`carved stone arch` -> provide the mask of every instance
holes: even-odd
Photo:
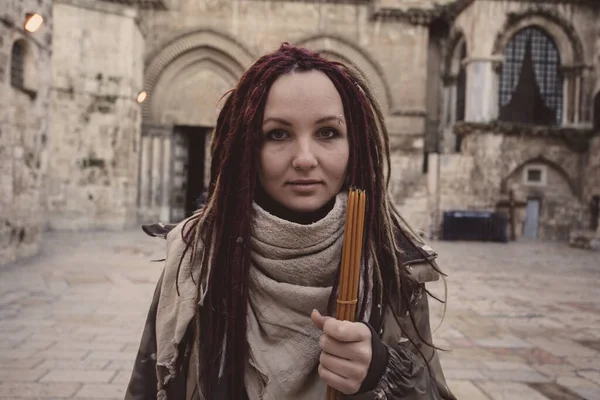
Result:
[[[575,183],[574,177],[571,177],[558,163],[551,160],[543,156],[536,156],[538,157],[529,158],[521,162],[515,167],[508,169],[510,172],[502,179],[501,184],[501,190],[506,193],[507,187],[507,181],[518,173],[527,165],[535,163],[536,164],[542,164],[546,165],[551,168],[564,178],[568,185],[571,190],[573,196],[580,198],[578,187]]]
[[[345,56],[345,55],[335,50],[330,49],[328,50],[320,50],[319,53],[322,56],[328,59],[328,60],[340,62],[350,68],[354,70],[354,72],[358,73],[361,78],[365,80],[367,79],[363,72],[357,68],[353,61]]]
[[[585,61],[585,57],[583,44],[574,26],[556,11],[544,8],[533,8],[520,13],[508,13],[504,26],[500,31],[495,40],[492,53],[494,55],[501,55],[509,42],[516,33],[525,28],[531,26],[535,26],[540,28],[550,35],[554,41],[559,51],[563,65],[564,66],[584,65]]]
[[[216,112],[219,101],[225,93],[235,86],[244,71],[242,67],[233,63],[229,56],[213,48],[199,47],[184,53],[166,66],[153,90],[153,99],[150,111],[153,124],[195,125],[212,126],[216,120]]]
[[[444,59],[444,74],[449,77],[456,76],[460,68],[460,53],[462,45],[465,44],[467,47],[467,55],[468,53],[468,45],[466,38],[461,28],[453,28],[450,34],[447,42],[446,51]]]
[[[375,97],[379,103],[384,113],[390,113],[392,101],[388,86],[385,80],[382,68],[364,51],[348,41],[340,37],[318,35],[320,36],[312,36],[298,41],[296,45],[304,47],[314,51],[333,54],[351,64],[362,76],[367,82]]]
[[[155,89],[165,70],[171,65],[188,57],[199,59],[202,58],[210,60],[213,64],[221,67],[226,75],[232,75],[238,80],[243,73],[255,60],[255,56],[236,40],[222,33],[212,30],[204,29],[184,34],[174,39],[157,52],[147,64],[144,79],[144,90],[148,95],[142,106],[142,114],[145,121],[153,121],[153,100]]]

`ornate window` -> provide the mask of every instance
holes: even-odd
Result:
[[[505,50],[505,59],[500,79],[499,96],[499,104],[500,108],[499,119],[504,121],[543,125],[559,125],[563,118],[563,77],[561,71],[561,59],[556,45],[550,36],[544,31],[537,27],[527,27],[516,33],[509,42]]]
[[[25,68],[25,48],[24,44],[20,39],[14,43],[12,48],[11,65],[11,86],[18,88],[24,88]]]

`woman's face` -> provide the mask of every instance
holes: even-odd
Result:
[[[260,153],[259,180],[266,192],[281,204],[294,211],[309,212],[319,210],[338,193],[344,184],[349,156],[349,146],[346,122],[341,98],[334,85],[323,72],[314,70],[306,72],[294,72],[283,75],[274,82],[267,97],[262,128],[262,143]]]

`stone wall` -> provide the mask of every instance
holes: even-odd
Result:
[[[57,0],[54,7],[55,25],[54,35],[55,43],[52,59],[53,75],[51,139],[50,144],[51,152],[48,187],[48,207],[49,227],[53,229],[118,229],[135,223],[139,164],[140,107],[135,98],[142,88],[143,72],[143,38],[136,20],[138,11],[125,6],[88,0]]]
[[[52,25],[52,0],[3,0],[0,15],[4,18],[0,23],[0,266],[37,253],[45,226],[44,182],[47,166],[48,119],[51,72],[50,59],[53,44]],[[22,87],[16,88],[11,83],[12,47],[18,40],[24,50],[24,78]],[[27,13],[37,13],[43,16],[45,22],[37,32],[29,33],[23,29]]]
[[[567,241],[571,232],[583,228],[587,220],[585,216],[587,212],[586,207],[573,191],[569,180],[564,176],[564,172],[549,164],[534,161],[516,169],[506,181],[506,188],[514,191],[516,199],[522,201],[529,199],[536,199],[540,201],[539,225],[539,238],[545,240],[558,240]],[[542,166],[547,174],[544,186],[536,186],[524,183],[524,169],[529,165]],[[520,207],[516,219],[516,231],[519,236],[523,229],[526,214],[525,207]]]
[[[510,190],[514,190],[517,199],[523,201],[529,198],[541,199],[540,225],[539,238],[567,240],[571,230],[584,228],[588,215],[587,204],[584,200],[583,191],[588,178],[582,168],[587,155],[591,132],[586,130],[529,128],[497,123],[487,124],[460,123],[455,126],[455,133],[463,135],[463,144],[461,153],[441,155],[440,210],[465,209],[494,211],[499,201],[505,200]],[[547,171],[547,179],[543,186],[534,187],[523,183],[523,169],[530,164],[542,164]],[[521,232],[525,214],[523,210],[518,213],[517,235]],[[565,136],[572,141],[564,141]]]
[[[444,154],[440,155],[437,185],[431,185],[438,193],[430,191],[430,204],[438,204],[438,213],[453,209],[493,210],[497,202],[506,198],[508,189],[513,188],[521,198],[534,197],[542,199],[540,237],[548,239],[567,239],[570,230],[582,228],[589,224],[589,202],[594,191],[599,187],[599,150],[595,139],[591,139],[591,127],[594,89],[600,81],[598,57],[599,8],[579,3],[540,1],[535,2],[482,0],[474,2],[459,14],[451,28],[444,55],[445,75],[444,103],[441,128]],[[541,28],[549,34],[557,46],[565,72],[564,91],[564,117],[559,130],[528,126],[504,126],[495,122],[498,117],[498,92],[499,76],[504,58],[504,48],[513,35],[521,29],[533,25]],[[524,187],[521,180],[523,168],[532,161],[545,163],[548,169],[548,183],[544,189]],[[460,65],[465,67],[467,74],[465,119],[468,123],[455,125],[456,76]],[[461,151],[456,152],[453,148],[456,132],[466,133]],[[466,43],[467,58],[459,60],[458,51],[462,43]],[[523,208],[518,214],[519,222],[525,218],[525,212]]]
[[[590,149],[587,155],[585,174],[586,177],[584,187],[584,198],[587,204],[591,204],[592,198],[594,196],[600,196],[600,132],[596,132],[596,136],[591,140]],[[600,235],[600,217],[596,225],[598,226],[597,231]]]
[[[590,201],[593,196],[600,196],[600,123],[596,122],[594,128],[595,136],[591,142],[586,165],[586,181],[584,189],[584,198]],[[593,62],[596,80],[593,99],[600,103],[600,24],[598,24],[596,31],[596,37]],[[594,121],[600,121],[600,104],[595,104],[594,116]],[[597,231],[599,237],[600,235],[600,217],[597,224]]]
[[[340,58],[357,64],[372,85],[389,118],[389,126],[392,133],[423,133],[427,76],[427,55],[428,29],[424,26],[417,26],[397,21],[371,21],[369,7],[364,5],[324,4],[270,1],[242,2],[213,1],[200,3],[190,0],[171,1],[171,8],[167,11],[144,11],[144,22],[148,29],[146,44],[146,59],[149,64],[159,56],[163,50],[177,41],[182,41],[194,32],[206,31],[213,32],[193,44],[185,52],[200,48],[217,50],[218,55],[207,55],[202,59],[226,67],[217,72],[226,83],[231,80],[231,73],[237,80],[237,68],[216,58],[220,55],[236,61],[242,61],[238,53],[244,51],[250,58],[250,63],[261,55],[274,50],[285,41],[334,54]],[[214,108],[214,102],[198,106]],[[189,73],[197,72],[190,63]]]

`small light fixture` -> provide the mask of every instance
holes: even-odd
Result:
[[[24,27],[28,32],[32,33],[38,30],[41,26],[43,22],[43,17],[40,15],[36,13],[27,13]]]
[[[138,95],[137,98],[137,102],[139,103],[143,103],[147,96],[147,93],[145,91],[141,91]]]

